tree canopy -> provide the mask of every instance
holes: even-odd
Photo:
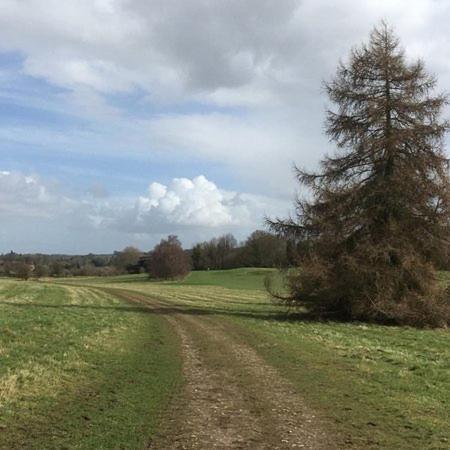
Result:
[[[148,270],[150,277],[160,279],[174,279],[186,276],[190,271],[190,263],[189,258],[182,248],[181,243],[177,237],[173,235],[169,235],[167,239],[162,239],[160,243],[156,246],[150,254],[148,261]]]
[[[443,138],[449,124],[441,118],[442,109],[447,100],[445,95],[435,93],[436,80],[426,72],[422,61],[408,62],[392,29],[383,23],[372,31],[368,44],[353,50],[347,64],[341,63],[333,80],[326,84],[326,90],[334,108],[327,112],[326,132],[337,147],[336,154],[323,158],[319,170],[313,173],[296,168],[298,181],[309,190],[309,195],[297,200],[295,217],[284,220],[269,221],[271,228],[277,232],[308,243],[301,262],[301,269],[289,277],[290,295],[284,300],[295,305],[307,306],[309,310],[322,315],[337,315],[345,318],[374,320],[419,325],[437,325],[446,323],[449,316],[449,301],[437,284],[434,263],[448,253],[449,235],[449,162],[443,150]]]

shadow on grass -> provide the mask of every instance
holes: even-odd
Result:
[[[173,303],[161,305],[161,301],[150,297],[139,296],[139,298],[134,297],[134,293],[127,293],[126,295],[114,293],[114,295],[130,303],[138,303],[146,302],[142,305],[129,306],[123,305],[106,306],[96,305],[62,304],[28,303],[20,303],[0,301],[0,306],[3,305],[24,309],[38,308],[77,310],[115,311],[123,313],[136,313],[153,314],[165,316],[169,316],[177,314],[201,316],[221,316],[240,317],[270,321],[280,321],[284,322],[297,321],[317,321],[317,319],[310,316],[305,313],[295,313],[284,311],[276,311],[272,312],[262,311],[232,309],[216,307],[193,307],[182,304]],[[158,304],[152,304],[152,300],[158,302]]]

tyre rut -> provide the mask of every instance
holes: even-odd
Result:
[[[232,325],[203,314],[196,314],[191,311],[184,311],[182,307],[174,307],[170,302],[151,298],[135,292],[111,289],[110,292],[126,300],[146,307],[156,313],[164,315],[180,337],[185,384],[182,398],[173,404],[163,424],[162,433],[154,439],[148,448],[159,449],[209,449],[213,448],[232,449],[284,449],[291,448],[326,449],[337,448],[330,440],[316,416],[307,408],[303,399],[292,384],[287,381],[271,366],[264,361],[255,350],[232,335]]]

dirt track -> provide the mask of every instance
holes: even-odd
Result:
[[[290,448],[329,449],[337,448],[324,431],[324,427],[307,407],[295,388],[261,358],[253,348],[233,337],[233,325],[217,318],[187,310],[129,291],[117,291],[115,294],[131,302],[144,305],[156,313],[164,315],[177,332],[181,341],[185,384],[182,397],[175,401],[164,420],[160,434],[155,438],[148,448],[157,449],[285,449]]]

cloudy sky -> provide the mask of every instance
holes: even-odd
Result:
[[[264,215],[287,215],[296,187],[292,175],[292,164],[313,168],[324,153],[334,151],[323,135],[323,118],[327,100],[321,82],[331,78],[339,60],[347,58],[350,48],[366,40],[371,28],[384,18],[394,26],[410,58],[423,57],[429,70],[437,75],[442,90],[450,90],[450,0],[21,0],[0,0],[0,252],[108,252],[132,244],[147,250],[168,233],[178,234],[185,246],[228,231],[243,239],[250,230],[262,227]]]

